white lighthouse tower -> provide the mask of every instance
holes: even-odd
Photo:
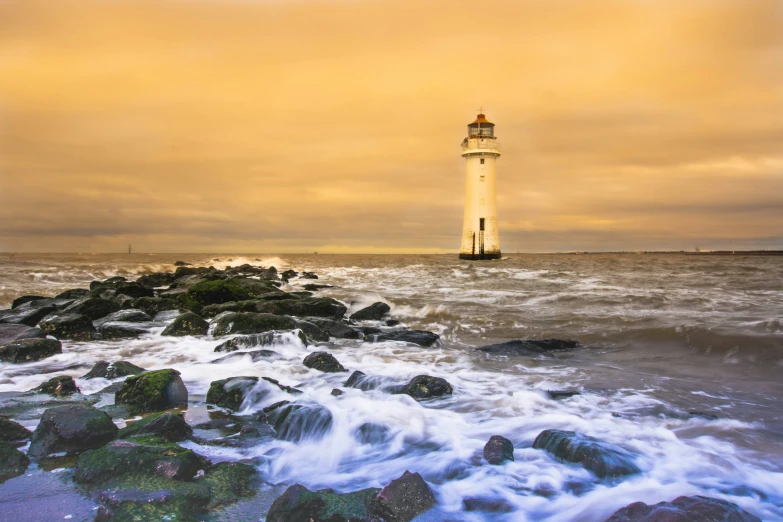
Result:
[[[462,143],[462,155],[466,161],[466,187],[464,221],[460,253],[459,258],[475,260],[499,259],[501,255],[497,217],[496,192],[496,160],[500,156],[499,145],[494,134],[494,124],[488,121],[483,113],[479,113],[475,121],[468,125],[468,135]]]

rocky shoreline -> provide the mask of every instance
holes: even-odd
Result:
[[[181,412],[189,405],[189,392],[176,367],[150,371],[120,359],[98,362],[82,379],[102,378],[117,381],[96,393],[84,396],[71,376],[55,376],[27,392],[2,394],[0,408],[0,483],[23,474],[32,460],[72,470],[72,480],[100,505],[94,520],[196,520],[256,494],[266,486],[254,460],[216,463],[181,444],[188,441],[207,446],[248,447],[268,437],[297,443],[322,437],[334,424],[330,409],[303,398],[300,383],[282,383],[271,376],[238,376],[212,381],[205,401],[226,414],[224,418],[189,426]],[[119,276],[91,283],[89,289],[70,289],[54,297],[19,296],[8,310],[0,310],[0,362],[22,366],[62,353],[72,342],[132,340],[165,322],[161,337],[191,336],[215,340],[215,363],[232,357],[274,360],[276,339],[297,338],[309,351],[301,365],[327,374],[346,373],[342,387],[406,395],[433,408],[443,398],[459,392],[445,379],[423,373],[406,382],[392,383],[344,366],[330,350],[341,338],[371,343],[393,341],[421,347],[438,346],[441,338],[433,332],[407,329],[389,315],[390,307],[379,301],[346,317],[348,308],[342,302],[313,294],[327,285],[307,284],[304,291],[285,292],[281,284],[295,278],[317,279],[317,274],[246,265],[220,270],[179,263],[175,271],[147,274],[131,282]],[[364,521],[410,521],[437,505],[437,494],[413,468],[383,487],[341,493],[333,490],[311,491],[298,483],[290,486],[272,505],[265,517],[269,521],[359,522]],[[581,466],[600,479],[617,482],[640,472],[637,455],[625,448],[571,431],[548,429],[541,432],[531,446],[568,465]],[[617,511],[608,521],[703,520],[752,521],[760,519],[723,500],[693,496],[651,506],[638,502]],[[477,348],[480,352],[511,357],[556,357],[559,352],[578,349],[576,342],[551,339],[514,341]],[[481,465],[500,466],[514,458],[515,441],[496,434],[486,444]],[[272,390],[291,396],[250,415],[242,413],[243,406]],[[502,502],[484,500],[477,491],[475,498],[465,502],[465,511],[499,513],[509,510]],[[385,426],[362,424],[355,437],[368,443],[384,438]],[[40,420],[32,433],[14,420]],[[552,399],[579,392],[552,390]],[[331,394],[339,398],[344,389],[334,388]]]

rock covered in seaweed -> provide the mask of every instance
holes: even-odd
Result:
[[[192,312],[187,312],[176,317],[173,322],[164,329],[161,335],[168,336],[189,336],[206,335],[209,327],[209,323],[198,315]]]
[[[96,331],[90,318],[84,315],[69,313],[63,314],[53,314],[49,315],[38,324],[39,328],[47,334],[55,337],[59,339],[65,339],[77,341],[86,341],[90,340]]]
[[[601,478],[614,478],[641,472],[635,462],[636,455],[616,445],[582,434],[570,431],[551,429],[542,432],[537,436],[533,444],[533,448],[542,449],[565,461],[579,464]]]
[[[348,493],[339,493],[329,490],[318,491],[314,492],[299,484],[292,485],[279,497],[275,500],[270,508],[266,518],[267,522],[288,522],[297,521],[320,522],[369,522],[377,520],[371,513],[372,503],[380,490],[375,487]]]
[[[180,376],[179,372],[173,369],[163,369],[155,371],[151,371],[128,377],[124,382],[121,389],[115,393],[115,403],[129,406],[132,411],[136,412],[159,411],[186,404],[188,399],[188,392]]]
[[[313,352],[306,356],[303,363],[306,367],[318,370],[327,373],[334,373],[347,371],[337,360],[334,356],[326,352],[320,351],[316,352]]]
[[[80,391],[72,377],[65,375],[61,375],[50,379],[35,388],[35,392],[41,394],[47,394],[56,397],[61,397],[70,395],[74,393],[79,393]]]
[[[426,399],[450,395],[453,393],[452,386],[445,379],[426,375],[419,375],[414,378],[400,390],[400,393],[409,395],[415,399]]]
[[[249,391],[258,383],[259,377],[250,376],[248,377],[235,377],[213,381],[210,385],[206,398],[207,404],[213,404],[234,411],[239,410]]]
[[[663,502],[653,505],[648,505],[642,502],[635,502],[615,512],[606,522],[689,522],[693,521],[710,522],[761,522],[761,519],[742,509],[735,504],[724,500],[702,496],[695,496],[691,497],[681,496],[670,502]]]
[[[7,442],[15,442],[30,439],[32,434],[28,429],[4,416],[0,416],[0,441]]]
[[[168,442],[180,442],[190,437],[193,432],[192,428],[187,424],[182,413],[174,412],[163,412],[149,415],[128,425],[124,428],[120,430],[117,437],[123,439],[139,436],[157,436]]]
[[[293,318],[266,313],[229,313],[218,318],[215,322],[213,333],[216,337],[233,334],[250,334],[261,333],[274,330],[294,330],[297,326]]]
[[[66,405],[48,409],[43,414],[39,424],[33,433],[28,455],[35,457],[41,457],[58,452],[76,453],[100,447],[114,439],[119,430],[106,413],[90,406],[84,405]]]

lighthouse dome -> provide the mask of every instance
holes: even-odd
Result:
[[[488,121],[483,113],[478,113],[476,120],[468,125],[468,137],[494,138],[494,124]]]

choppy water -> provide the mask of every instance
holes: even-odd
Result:
[[[0,364],[0,392],[30,389],[56,372],[80,376],[99,359],[125,359],[149,369],[172,367],[180,370],[193,399],[203,399],[211,380],[240,375],[269,376],[304,390],[306,398],[328,407],[335,419],[331,432],[322,439],[294,443],[276,440],[243,450],[189,445],[216,460],[263,457],[262,471],[268,484],[282,486],[298,482],[312,489],[331,487],[343,491],[383,486],[407,470],[420,472],[435,490],[440,506],[421,520],[603,520],[617,509],[635,501],[653,503],[683,495],[701,494],[730,500],[767,521],[783,518],[783,258],[658,255],[512,255],[502,261],[473,263],[446,256],[381,256],[283,255],[279,256],[181,255],[1,255],[0,260],[0,307],[22,294],[52,295],[95,279],[169,269],[175,259],[221,267],[247,262],[314,271],[333,288],[321,291],[350,305],[349,313],[379,299],[391,305],[393,316],[411,327],[436,331],[444,342],[438,349],[338,340],[332,352],[345,367],[400,384],[421,373],[444,377],[454,386],[453,398],[420,404],[406,396],[348,389],[340,398],[328,394],[348,376],[310,371],[300,363],[310,349],[295,339],[273,348],[283,359],[254,362],[240,358],[214,365],[216,339],[160,338],[163,324],[138,340],[94,343],[64,343],[64,353],[41,362],[19,366]],[[529,448],[537,434],[548,427],[578,431],[621,445],[637,453],[643,473],[614,483],[599,480],[582,468],[557,462],[544,452]],[[511,339],[550,337],[578,340],[584,348],[551,359],[489,357],[473,347]],[[491,435],[503,435],[515,442],[515,461],[501,466],[481,465],[481,450]],[[354,431],[367,421],[389,427],[387,440],[362,445]],[[463,499],[480,497],[507,506],[508,513],[465,512]],[[246,407],[248,413],[289,397],[277,391]],[[582,395],[552,401],[545,391],[579,389]],[[77,381],[85,394],[103,388],[108,380]],[[238,507],[234,515],[257,521],[264,512]],[[707,420],[686,414],[694,410],[717,414],[719,420]],[[311,281],[291,280],[291,290]],[[191,420],[204,413],[191,407]]]

